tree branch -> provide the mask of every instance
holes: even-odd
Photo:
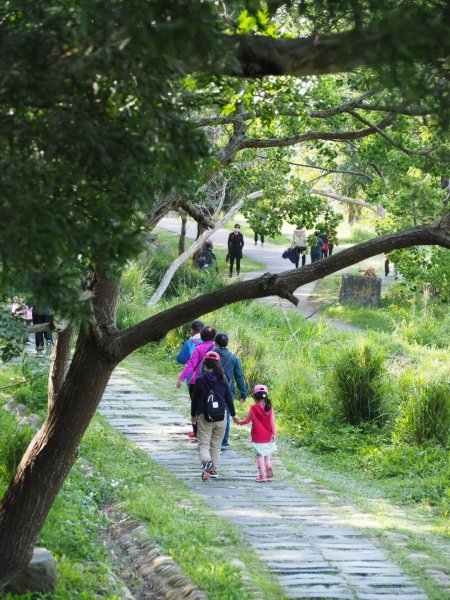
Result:
[[[232,284],[226,287],[200,296],[189,301],[166,310],[114,336],[114,348],[110,350],[115,354],[117,361],[122,360],[135,350],[150,342],[158,341],[174,328],[226,305],[240,301],[275,295],[285,296],[290,295],[300,286],[335,272],[373,256],[394,250],[419,245],[438,245],[450,249],[450,212],[441,221],[384,236],[359,244],[332,256],[300,269],[289,270],[277,275],[273,275],[269,273],[257,278]]]
[[[244,77],[260,77],[268,75],[281,75],[308,76],[352,71],[361,66],[371,66],[392,65],[402,62],[436,63],[436,59],[448,57],[449,52],[450,28],[444,19],[439,20],[439,13],[430,11],[426,12],[419,10],[401,11],[389,13],[389,19],[362,30],[312,36],[294,39],[276,39],[258,35],[237,35],[223,36],[223,46],[229,50],[230,60],[224,64],[223,72]]]
[[[371,127],[392,145],[410,156],[418,155],[427,156],[429,157],[431,150],[425,151],[413,151],[403,146],[396,141],[381,130],[378,125],[373,124],[353,110],[348,110],[347,112],[363,123]]]
[[[287,160],[287,164],[294,166],[298,166],[323,171],[328,174],[331,173],[344,174],[349,175],[353,175],[365,178],[372,182],[374,178],[365,173],[356,171],[335,169],[329,169],[321,166],[305,164],[288,161]]]
[[[166,290],[175,273],[181,265],[189,259],[203,244],[208,238],[224,224],[229,221],[242,206],[246,199],[253,196],[258,193],[255,193],[243,198],[228,211],[220,220],[216,222],[213,229],[207,230],[190,246],[190,248],[176,258],[171,264],[164,275],[158,287],[150,299],[147,305],[150,307],[154,306],[161,298]]]
[[[327,132],[317,131],[309,131],[295,136],[277,139],[267,139],[245,138],[240,141],[238,149],[251,148],[284,147],[290,146],[307,141],[317,140],[340,141],[344,141],[362,138],[377,132],[379,133],[393,122],[394,118],[392,115],[388,115],[377,124],[370,124],[370,127],[353,131],[331,131]]]
[[[318,195],[333,199],[339,202],[350,204],[358,205],[367,208],[372,211],[378,216],[382,218],[385,216],[384,211],[381,207],[376,207],[366,202],[357,199],[344,196],[331,191],[324,190],[316,188],[312,188],[310,191],[311,194]]]

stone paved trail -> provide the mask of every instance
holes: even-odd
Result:
[[[255,482],[255,467],[251,459],[242,452],[230,449],[223,453],[219,479],[202,482],[196,444],[185,435],[189,429],[186,417],[169,403],[142,390],[123,369],[116,369],[101,402],[100,411],[116,429],[149,454],[150,458],[163,466],[201,497],[222,517],[237,525],[245,538],[278,579],[289,598],[352,600],[427,600],[426,594],[370,540],[364,537],[360,531],[347,525],[344,518],[327,511],[325,507],[305,496],[277,477],[286,473],[279,458],[274,459],[274,481],[260,485]]]

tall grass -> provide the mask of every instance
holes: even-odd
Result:
[[[7,483],[11,480],[19,464],[35,433],[30,427],[20,427],[12,423],[9,427],[5,427],[0,436],[0,477]]]
[[[400,401],[400,413],[394,434],[397,440],[420,445],[433,441],[447,447],[450,440],[450,382],[443,379],[433,379],[425,382],[422,378],[417,378],[410,370],[401,378],[401,382],[398,387],[397,396]]]
[[[382,377],[385,371],[383,356],[380,351],[367,343],[352,347],[342,354],[334,364],[332,379],[334,395],[342,412],[343,417],[346,422],[355,425],[365,421],[376,421],[382,414]]]

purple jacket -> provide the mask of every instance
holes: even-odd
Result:
[[[206,353],[214,348],[215,345],[213,341],[206,341],[199,344],[195,347],[194,351],[185,366],[180,376],[179,377],[179,381],[183,382],[187,378],[192,374],[192,375],[189,381],[189,385],[195,384],[195,382],[200,373],[203,359]]]

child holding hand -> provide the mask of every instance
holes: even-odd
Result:
[[[273,471],[271,461],[273,452],[277,450],[275,442],[276,429],[275,424],[274,415],[270,399],[268,397],[268,390],[265,385],[259,384],[254,387],[253,395],[255,402],[251,408],[245,419],[241,420],[237,417],[232,418],[237,425],[244,425],[252,421],[251,437],[256,456],[258,471],[256,482],[262,483],[273,477]]]

